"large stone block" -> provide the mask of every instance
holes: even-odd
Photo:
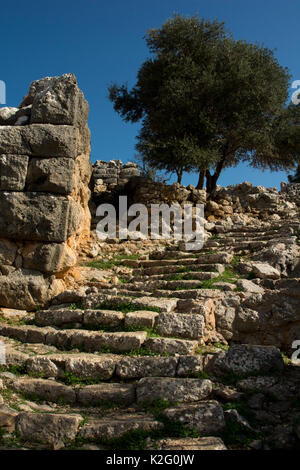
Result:
[[[0,126],[0,154],[5,154],[24,155],[42,157],[62,157],[75,158],[77,155],[77,149],[78,131],[75,127],[62,125],[61,126],[48,124],[35,124],[30,126]]]
[[[55,159],[51,158],[32,158],[29,164],[27,179],[27,187],[28,191],[34,191],[49,192],[63,194],[69,194],[73,191],[75,184],[75,164],[73,159],[67,158],[59,158]]]
[[[35,309],[39,305],[45,305],[50,298],[61,292],[63,285],[61,281],[53,278],[55,277],[45,278],[40,272],[21,269],[19,269],[7,275],[0,276],[0,305],[4,307],[31,310]]]
[[[2,192],[0,195],[0,237],[5,238],[21,240],[44,241],[60,243],[67,240],[70,236],[76,232],[81,222],[81,208],[71,199],[67,197],[61,196],[54,197],[43,193],[30,193]]]
[[[83,94],[77,85],[76,77],[72,74],[65,74],[60,77],[53,77],[49,79],[44,79],[36,81],[31,85],[28,100],[32,102],[31,123],[40,123],[61,124],[81,126],[87,122],[89,110],[88,104],[84,98]]]
[[[80,415],[55,414],[31,413],[20,413],[17,418],[17,430],[21,438],[26,441],[34,441],[45,444],[50,445],[55,449],[59,449],[64,447],[68,441],[73,441],[75,438],[80,424],[83,419]]]
[[[28,165],[29,157],[24,155],[18,155],[4,154],[0,156],[0,190],[20,191],[24,190]]]
[[[37,243],[35,244],[30,244],[25,246],[22,252],[23,260],[23,267],[27,269],[38,270],[44,273],[49,273],[62,272],[75,265],[77,260],[76,253],[65,243],[60,244],[56,243],[43,244]]]

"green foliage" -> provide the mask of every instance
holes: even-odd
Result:
[[[294,175],[289,175],[288,178],[290,183],[300,183],[300,163],[297,167],[297,168]]]
[[[101,303],[101,304],[97,306],[97,309],[114,310],[120,311],[125,314],[131,312],[141,310],[145,310],[149,311],[160,312],[160,310],[158,307],[144,306],[141,307],[133,305],[131,302],[126,302],[117,304],[113,304],[113,305],[105,301]]]
[[[223,168],[234,166],[242,160],[255,167],[275,170],[292,167],[299,158],[299,137],[300,123],[298,106],[286,107],[290,77],[287,69],[280,66],[273,52],[268,48],[240,40],[234,40],[221,22],[175,15],[158,29],[148,30],[145,39],[152,56],[143,63],[138,72],[136,85],[130,90],[124,85],[112,84],[109,88],[109,97],[115,109],[126,122],[143,121],[138,138],[137,149],[145,162],[159,170],[176,172],[180,183],[183,171],[201,170],[206,175],[208,191],[212,191]]]
[[[225,282],[234,284],[238,278],[239,276],[234,270],[227,266],[226,267],[223,273],[216,277],[212,279],[202,281],[201,288],[208,289],[213,289],[219,287],[214,285],[216,284],[214,283],[221,282]]]
[[[71,372],[69,372],[65,371],[61,380],[63,382],[67,385],[92,385],[100,383],[104,382],[101,379],[97,378],[91,378],[81,377],[77,376]]]
[[[119,255],[109,260],[104,260],[106,261],[100,260],[94,260],[87,263],[86,262],[86,266],[98,269],[107,270],[105,269],[110,269],[115,266],[124,266],[124,260],[135,260],[139,258],[139,254],[134,254],[130,255]]]

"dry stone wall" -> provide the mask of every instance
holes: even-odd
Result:
[[[60,77],[47,77],[32,83],[28,93],[18,108],[0,108],[0,274],[0,306],[31,309],[44,304],[53,296],[65,288],[63,280],[65,272],[76,264],[77,258],[76,252],[89,237],[90,227],[90,214],[88,206],[90,191],[88,187],[91,175],[90,150],[90,135],[87,125],[89,108],[73,74],[66,74]]]
[[[95,194],[108,191],[112,191],[116,189],[122,189],[127,182],[132,178],[141,174],[136,163],[130,162],[123,164],[121,160],[112,160],[108,162],[103,160],[99,160],[94,163],[93,168],[93,173],[92,178],[93,190]]]

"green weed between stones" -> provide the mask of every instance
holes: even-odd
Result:
[[[139,256],[138,254],[134,254],[130,255],[120,255],[111,259],[106,261],[100,260],[96,260],[86,263],[86,266],[89,267],[105,270],[110,269],[115,266],[120,266],[120,265],[124,266],[124,261],[127,260],[136,260],[140,257]]]
[[[201,434],[197,431],[187,429],[183,424],[170,420],[163,415],[163,411],[167,408],[176,404],[170,402],[165,400],[158,399],[150,403],[143,403],[139,405],[139,409],[151,414],[164,426],[160,429],[151,431],[141,430],[137,430],[131,431],[117,438],[109,439],[97,439],[93,440],[94,443],[106,446],[108,449],[117,450],[144,450],[147,444],[147,439],[150,439],[154,441],[168,437],[178,438],[187,437],[194,438],[201,437]],[[75,440],[75,446],[79,447],[88,442],[80,437]]]
[[[98,305],[97,308],[98,309],[110,310],[119,311],[125,314],[130,312],[142,310],[151,311],[155,312],[160,313],[160,309],[158,307],[144,306],[135,306],[130,302],[116,304],[112,305],[105,301]]]
[[[92,385],[102,383],[104,381],[98,378],[85,378],[77,376],[71,372],[65,371],[63,375],[60,379],[60,381],[61,381],[67,385],[73,386],[74,385],[84,385],[82,386],[88,385]]]

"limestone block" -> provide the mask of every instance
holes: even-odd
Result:
[[[4,154],[0,156],[0,190],[20,191],[24,190],[26,178],[29,157],[24,155],[18,155]]]
[[[0,154],[24,155],[42,157],[62,157],[75,158],[77,155],[77,151],[78,129],[72,126],[44,124],[37,124],[29,126],[0,126]]]
[[[36,91],[33,98],[31,117],[31,123],[39,123],[60,124],[82,126],[87,122],[89,110],[88,104],[83,95],[82,91],[78,89],[76,78],[73,74],[65,74],[60,77],[54,77],[49,81],[42,81],[41,84],[35,82]]]
[[[23,260],[23,267],[27,269],[38,270],[44,273],[49,273],[62,272],[75,265],[77,260],[76,253],[65,243],[57,244],[59,243],[53,243],[43,244],[37,243],[35,244],[30,244],[25,246],[22,252]]]
[[[75,184],[75,161],[69,158],[60,158],[54,159],[44,158],[32,158],[29,164],[27,179],[27,187],[28,191],[34,191],[49,192],[63,194],[69,194],[73,191]]]
[[[45,278],[40,272],[21,269],[18,269],[8,275],[4,275],[0,276],[0,304],[9,308],[16,308],[29,310],[33,310],[39,305],[44,305],[51,297],[60,293],[63,289],[63,282],[53,277]]]
[[[57,242],[63,242],[76,232],[81,222],[81,207],[71,199],[63,196],[54,197],[50,195],[46,194],[27,192],[28,193],[2,192],[0,195],[0,237],[12,239]]]

